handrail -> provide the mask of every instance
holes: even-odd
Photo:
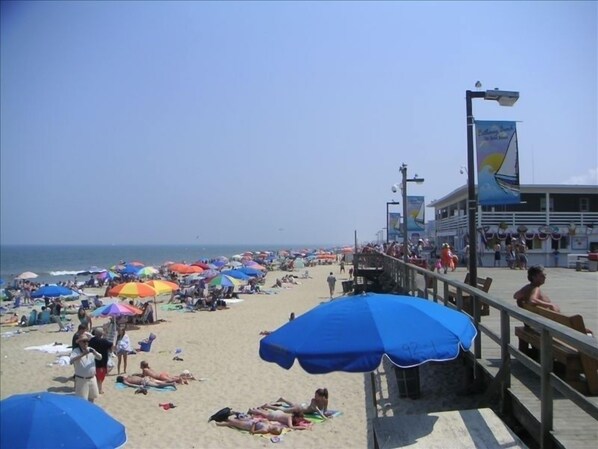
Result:
[[[598,421],[598,405],[568,385],[552,373],[552,340],[556,338],[593,358],[598,358],[598,344],[595,339],[494,296],[475,287],[412,264],[407,264],[407,279],[410,285],[404,286],[403,269],[405,263],[401,260],[379,252],[356,253],[354,257],[355,274],[361,268],[375,268],[382,269],[405,291],[415,292],[419,296],[430,299],[436,302],[442,301],[445,306],[454,307],[448,300],[449,285],[456,289],[456,308],[462,309],[462,297],[465,292],[472,297],[473,305],[473,320],[478,330],[473,351],[476,360],[482,357],[481,339],[483,335],[495,343],[499,342],[502,353],[503,361],[513,358],[521,362],[523,366],[541,377],[541,441],[548,441],[553,427],[553,390],[556,390]],[[543,337],[540,352],[541,364],[533,360],[510,344],[511,330],[509,323],[512,318],[535,328]],[[481,323],[480,311],[482,302],[497,310],[501,316],[501,325],[498,334]],[[424,288],[421,290],[414,288],[416,276],[424,276]],[[508,365],[504,387],[508,388],[511,381]],[[428,282],[431,278],[432,287],[428,288]]]

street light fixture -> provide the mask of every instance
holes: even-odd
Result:
[[[466,112],[467,134],[467,162],[468,190],[468,223],[469,245],[469,284],[474,287],[477,285],[477,232],[476,223],[477,201],[475,183],[474,148],[474,135],[473,131],[474,121],[472,109],[472,99],[476,98],[480,98],[497,101],[501,106],[513,106],[519,97],[519,92],[494,89],[485,91],[466,91]]]
[[[404,285],[407,290],[408,285],[407,278],[408,275],[407,264],[409,260],[408,251],[408,239],[407,216],[407,183],[412,182],[420,184],[424,182],[424,178],[419,178],[417,174],[415,174],[414,178],[408,179],[407,176],[407,165],[403,163],[400,168],[402,176],[402,183],[401,187],[402,191],[403,207],[403,249],[404,271]],[[393,192],[395,187],[393,186]]]

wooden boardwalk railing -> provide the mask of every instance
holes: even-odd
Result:
[[[560,447],[567,448],[595,448],[598,441],[598,398],[582,395],[553,373],[552,345],[554,337],[592,358],[598,358],[598,346],[596,339],[518,307],[511,301],[506,301],[456,280],[410,264],[405,265],[403,261],[380,253],[359,253],[354,256],[355,283],[357,288],[363,288],[368,282],[362,277],[373,271],[382,272],[385,279],[392,280],[401,292],[443,303],[447,307],[461,309],[463,305],[462,297],[464,293],[471,296],[473,303],[473,319],[479,333],[468,356],[474,367],[474,371],[482,372],[490,380],[487,388],[498,395],[501,412],[514,416],[542,448]],[[510,342],[514,327],[523,323],[538,329],[541,335],[540,363],[528,357]],[[480,314],[481,303],[488,304],[492,313],[482,321]],[[449,286],[457,292],[456,306],[448,301]]]

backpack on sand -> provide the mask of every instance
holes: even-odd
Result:
[[[209,418],[208,422],[209,422],[213,420],[217,422],[222,422],[227,421],[228,417],[233,414],[233,413],[230,407],[225,407],[214,414]]]

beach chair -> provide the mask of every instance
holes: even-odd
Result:
[[[81,299],[81,307],[85,310],[89,310],[90,308],[90,304],[88,299]]]
[[[146,339],[142,341],[138,342],[140,346],[139,351],[144,352],[150,352],[153,341],[157,338],[155,334],[151,333],[150,333],[149,337]]]
[[[21,301],[22,297],[20,295],[15,297],[13,308],[17,308],[21,306]]]

